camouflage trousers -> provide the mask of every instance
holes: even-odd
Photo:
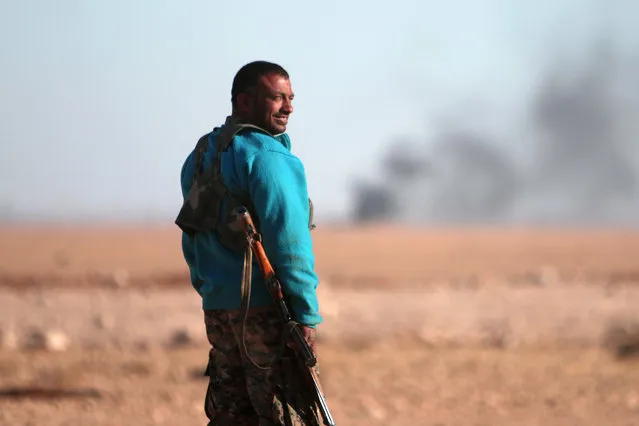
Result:
[[[204,313],[207,336],[211,346],[207,371],[210,378],[205,399],[205,412],[209,420],[208,425],[297,426],[317,425],[316,414],[308,409],[312,402],[296,368],[295,360],[291,349],[287,348],[283,351],[281,336],[282,324],[277,312],[274,308],[251,308],[246,320],[244,336],[247,358],[242,347],[242,323],[244,319],[242,310],[206,310]],[[284,386],[286,392],[281,391]]]

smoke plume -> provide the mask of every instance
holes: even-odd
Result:
[[[405,141],[393,143],[381,160],[381,184],[360,183],[355,186],[355,206],[353,214],[356,221],[420,221],[430,223],[469,224],[500,224],[517,223],[565,225],[590,225],[639,224],[639,69],[638,63],[623,57],[608,43],[602,42],[585,55],[584,60],[564,59],[549,64],[527,105],[528,121],[526,143],[531,143],[532,157],[516,158],[517,150],[503,148],[525,142],[517,135],[511,136],[506,144],[487,135],[465,129],[463,116],[458,118],[459,126],[441,129],[427,151],[415,149],[418,144]]]

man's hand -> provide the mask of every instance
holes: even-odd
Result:
[[[316,354],[316,338],[317,330],[314,328],[302,325],[299,325],[301,331],[313,354]],[[291,349],[295,349],[295,345],[293,341],[288,341],[288,345]]]

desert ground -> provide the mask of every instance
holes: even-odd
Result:
[[[337,425],[515,426],[520,425],[639,426],[639,232],[619,230],[459,229],[414,229],[385,226],[352,228],[322,227],[313,232],[320,286],[318,290],[324,323],[320,326],[318,351],[323,384]],[[180,235],[176,228],[125,226],[79,227],[32,226],[1,226],[0,232],[0,425],[204,425],[203,400],[207,380],[202,375],[208,352],[199,298],[190,285],[180,250]]]

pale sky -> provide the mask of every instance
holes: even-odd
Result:
[[[630,48],[638,45],[639,2],[610,0],[605,10],[592,0],[343,1],[306,2],[285,0],[277,2],[245,1],[71,1],[1,0],[0,11],[0,209],[54,219],[87,218],[125,219],[151,217],[172,220],[181,205],[179,178],[182,163],[200,136],[221,123],[230,111],[230,85],[237,69],[256,58],[278,62],[289,71],[296,99],[289,129],[294,151],[305,163],[311,195],[319,216],[345,215],[350,210],[350,178],[375,175],[376,162],[391,137],[416,134],[427,140],[434,116],[471,98],[485,98],[491,101],[487,126],[498,126],[502,118],[516,114],[525,94],[530,91],[549,46],[564,46],[592,36],[606,21]]]

